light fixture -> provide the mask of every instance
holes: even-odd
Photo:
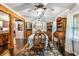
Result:
[[[47,6],[48,3],[43,3],[44,6]]]
[[[44,3],[37,3],[39,4],[35,4],[33,5],[37,8],[35,9],[41,8],[45,10],[46,9],[48,8],[44,7],[48,4],[46,3],[42,4]]]
[[[40,15],[45,11],[41,8],[38,8],[37,10],[37,14]]]

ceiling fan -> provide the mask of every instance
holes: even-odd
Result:
[[[27,11],[28,13],[32,13],[30,12],[34,13],[34,10],[36,14],[37,12],[36,17],[37,15],[39,19],[40,18],[47,14],[46,12],[52,11],[55,10],[47,7],[48,4],[40,3],[33,3],[29,4],[29,7]],[[31,8],[32,7],[34,8]],[[34,15],[33,14],[33,16],[34,16]]]
[[[48,5],[49,4],[41,3],[32,3],[27,5],[29,5],[28,13],[29,12],[30,12],[34,10],[41,9],[43,9],[45,12],[47,9],[51,9],[49,10],[54,11],[54,9],[52,9],[46,5]]]
[[[37,3],[39,4],[35,4],[33,5],[37,8],[36,9],[42,8],[40,9],[46,10],[47,9],[43,3]]]

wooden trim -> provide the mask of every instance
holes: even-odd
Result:
[[[9,28],[10,33],[9,37],[9,41],[10,45],[9,43],[9,48],[12,49],[14,48],[14,20],[15,20],[13,16],[14,15],[10,15]]]
[[[7,14],[12,15],[17,18],[21,19],[23,17],[21,17],[7,8],[4,6],[0,4],[0,11],[1,11]]]
[[[26,21],[24,19],[24,38],[26,39],[27,38],[26,35]]]

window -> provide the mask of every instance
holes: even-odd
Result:
[[[74,23],[74,39],[79,40],[79,14],[75,15],[74,16],[74,21],[73,19]]]
[[[77,15],[74,15],[73,23],[74,25],[74,37],[73,46],[74,54],[79,55],[79,14],[75,14]]]
[[[1,11],[0,12],[0,30],[7,31],[5,30],[9,31],[9,15]]]

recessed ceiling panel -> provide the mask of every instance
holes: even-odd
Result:
[[[27,16],[35,18],[39,17],[38,14],[37,9],[39,9],[34,6],[36,5],[40,5],[37,3],[7,3],[6,5],[14,10],[24,16]],[[73,3],[47,3],[49,4],[44,5],[46,4],[42,4],[45,6],[41,8],[44,9],[45,7],[44,14],[41,16],[44,18],[49,18],[55,16],[56,16],[67,9],[72,6]]]

